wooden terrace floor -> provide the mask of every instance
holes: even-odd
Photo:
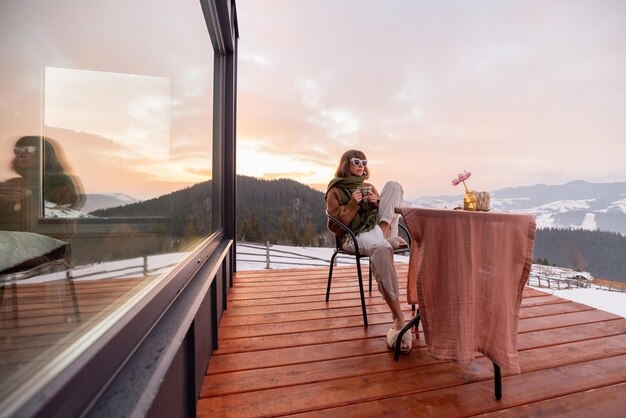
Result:
[[[334,275],[330,303],[324,301],[327,273],[326,268],[253,271],[237,273],[219,329],[219,348],[212,356],[197,405],[198,416],[223,417],[281,416],[356,417],[456,417],[478,415],[502,417],[555,416],[580,417],[626,417],[626,319],[603,311],[528,288],[524,290],[519,326],[518,345],[522,374],[503,376],[503,400],[494,399],[492,363],[483,356],[467,367],[434,359],[426,352],[421,326],[412,351],[396,362],[384,339],[391,324],[391,315],[375,287],[369,298],[366,291],[369,327],[363,328],[355,267],[339,267]],[[406,277],[407,264],[397,264],[399,276]],[[406,319],[411,316],[410,306],[406,305]]]

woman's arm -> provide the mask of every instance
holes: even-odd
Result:
[[[332,188],[328,193],[326,202],[326,206],[329,214],[339,220],[346,225],[349,225],[359,209],[359,204],[354,195],[345,205],[341,205],[341,192],[336,188]]]
[[[19,202],[23,198],[29,194],[25,188],[24,183],[22,178],[12,178],[4,182],[0,182],[0,200],[4,201]]]

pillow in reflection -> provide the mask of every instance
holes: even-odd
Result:
[[[31,269],[52,261],[62,260],[69,256],[69,243],[43,235],[29,232],[15,231],[0,231],[0,274],[5,274],[23,271]]]

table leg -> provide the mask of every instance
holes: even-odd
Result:
[[[502,394],[501,373],[500,367],[494,362],[493,361],[494,373],[494,387],[496,400],[501,400]]]

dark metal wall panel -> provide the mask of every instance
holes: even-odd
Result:
[[[178,417],[182,418],[195,416],[195,405],[190,405],[189,398],[189,393],[193,392],[193,388],[189,386],[188,372],[190,359],[188,355],[188,350],[189,338],[186,338],[183,342],[172,362],[170,367],[159,389],[159,391],[147,415],[150,418],[167,418]]]
[[[222,268],[221,267],[217,274],[215,279],[216,287],[216,311],[218,326],[222,315],[224,310],[224,284],[222,272]]]
[[[226,310],[228,309],[228,292],[231,286],[232,280],[232,271],[229,269],[230,259],[228,258],[224,260],[222,272],[222,280],[224,284],[223,289],[223,293],[222,297],[224,302],[223,309]]]
[[[211,324],[211,337],[212,349],[218,349],[218,329],[219,321],[217,311],[216,309],[211,309],[211,314],[210,318]],[[215,280],[211,285],[209,295],[211,302],[211,306],[214,307],[217,305],[217,296],[216,285]]]
[[[213,333],[211,332],[212,314],[213,306],[211,302],[210,294],[206,294],[194,320],[195,350],[195,360],[196,364],[195,375],[195,390],[194,392],[196,400],[199,396],[201,388],[208,365],[213,345]]]

